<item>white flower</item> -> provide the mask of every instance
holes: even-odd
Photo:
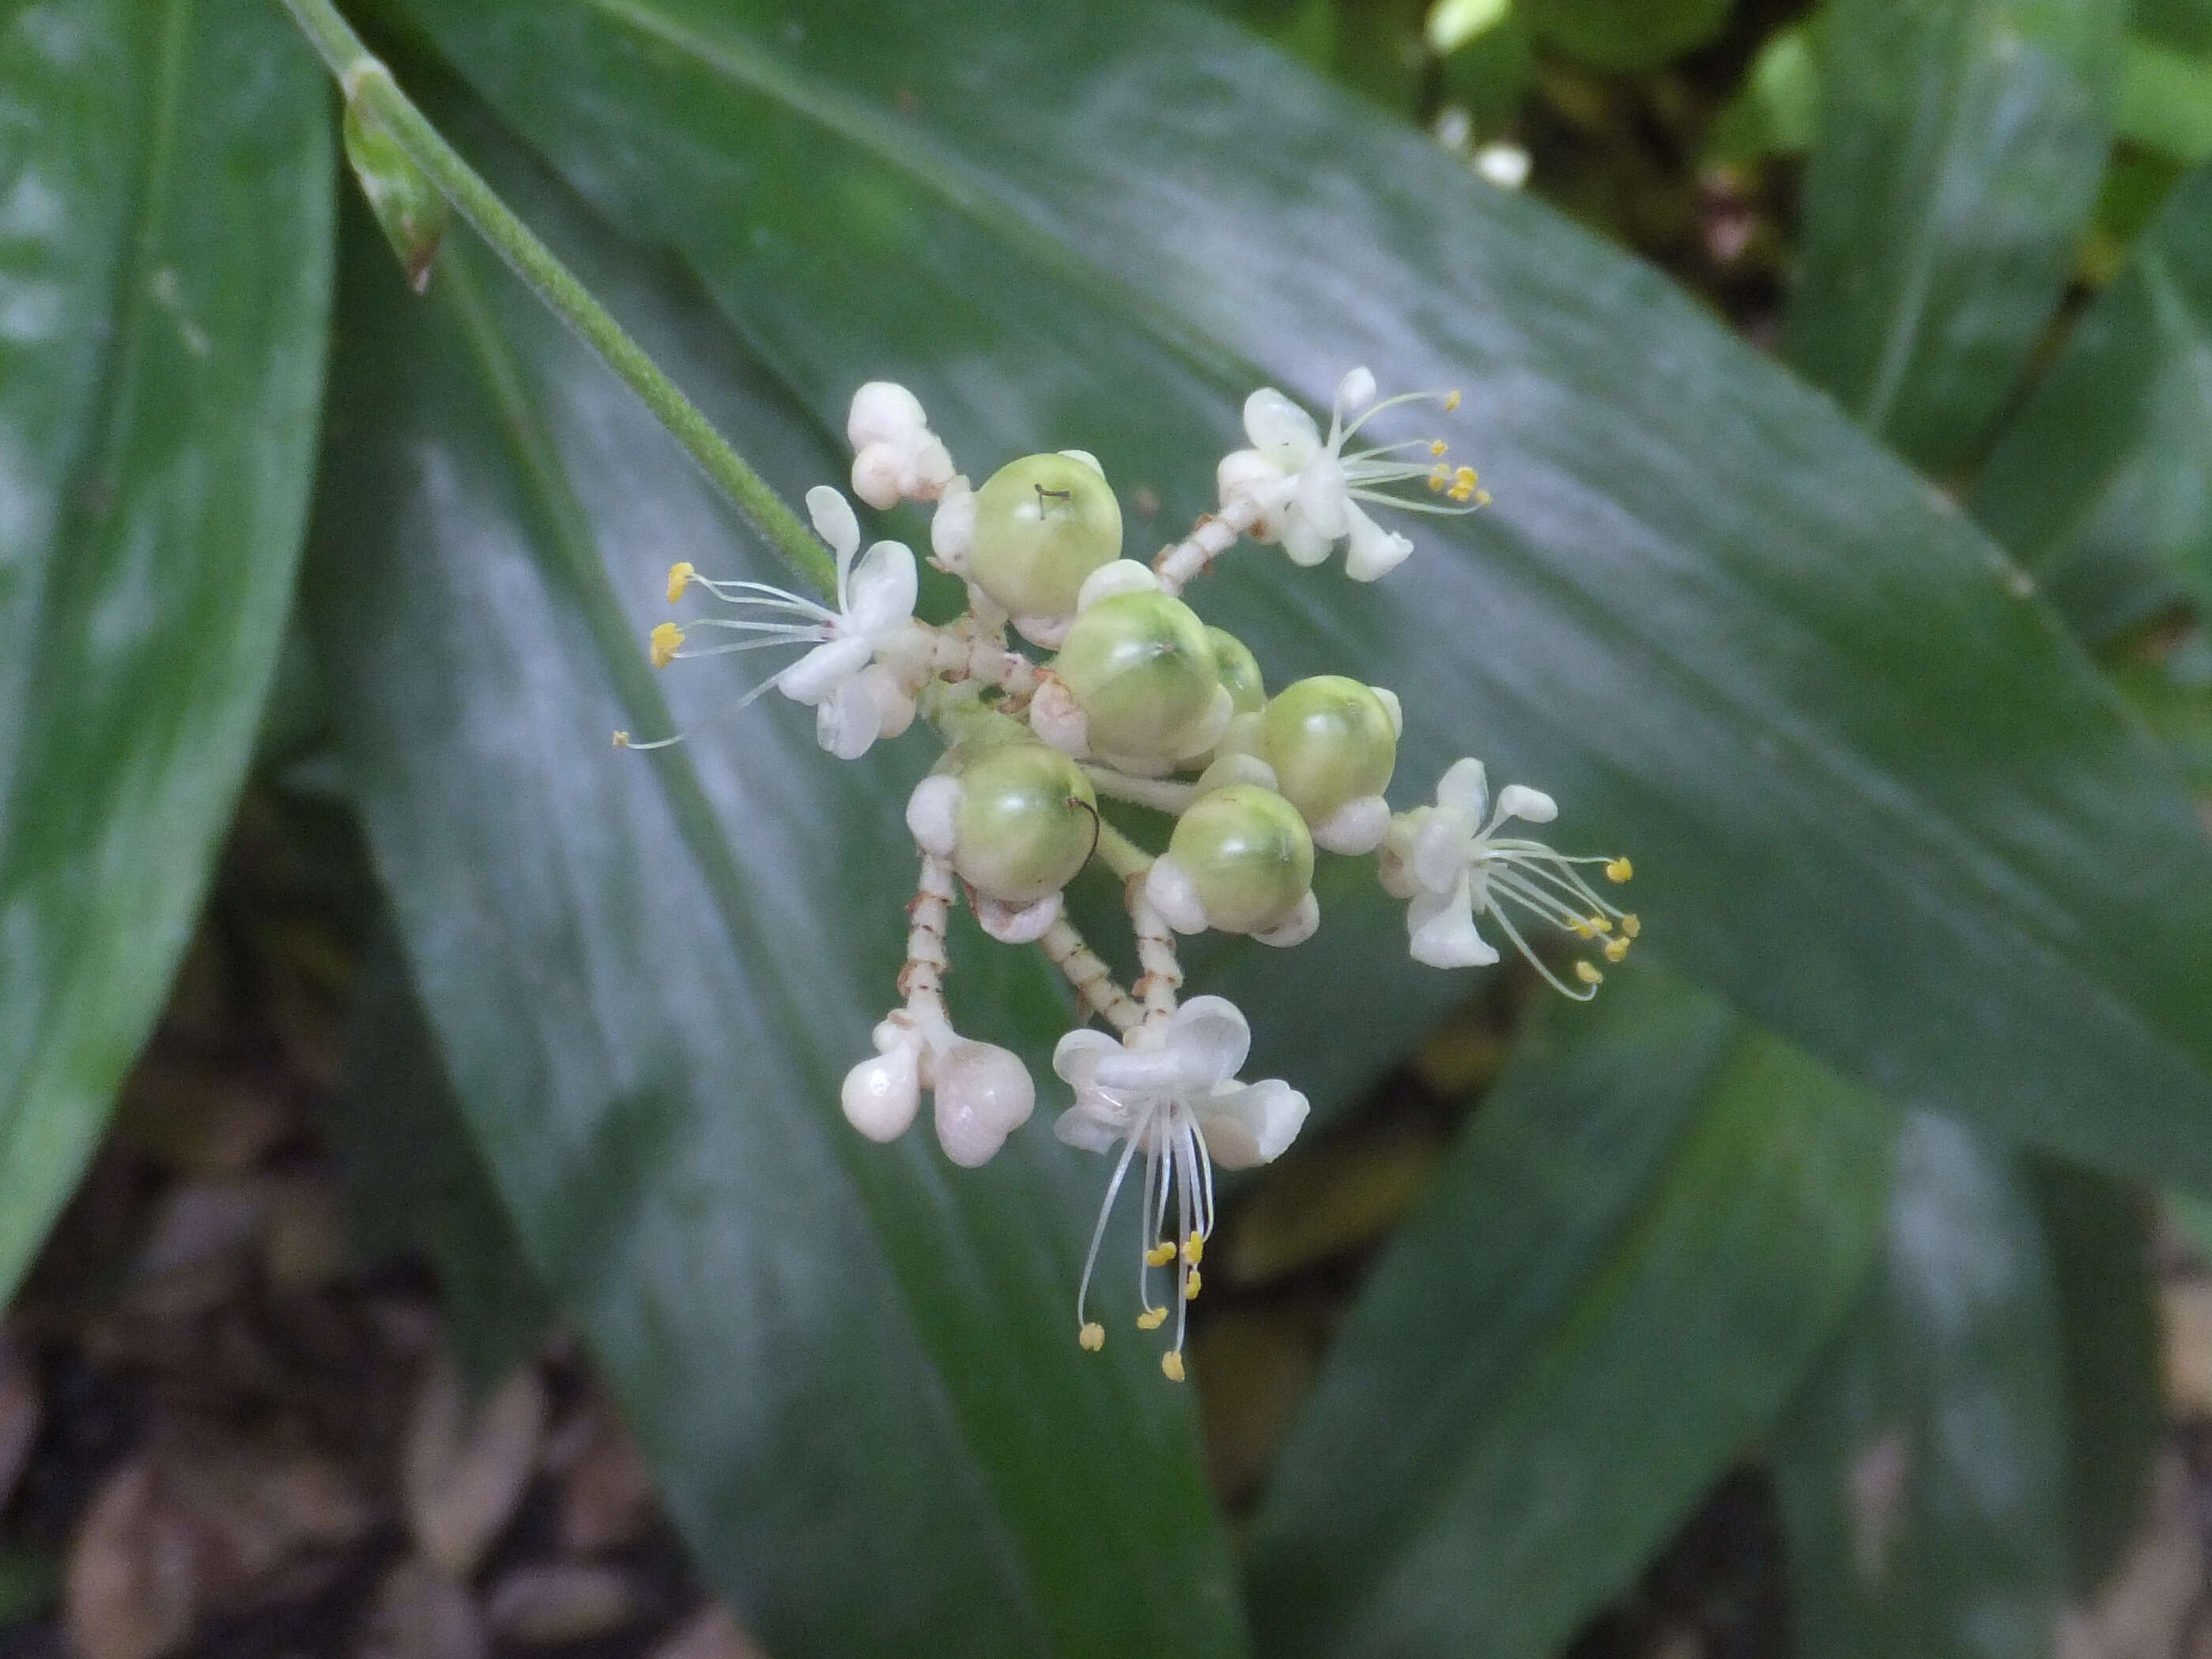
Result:
[[[698,575],[690,564],[678,564],[670,574],[671,602],[695,584],[729,605],[762,614],[695,619],[690,627],[720,629],[761,636],[729,645],[683,652],[684,629],[667,623],[654,631],[653,659],[658,667],[674,659],[812,644],[814,648],[746,696],[745,702],[770,688],[817,710],[817,737],[823,747],[842,758],[857,758],[878,738],[899,735],[914,717],[915,702],[893,669],[877,659],[908,640],[919,583],[912,551],[898,541],[876,541],[857,562],[861,532],[851,506],[836,489],[817,485],[805,498],[816,529],[836,556],[836,609],[757,580],[720,581]]]
[[[1604,975],[1590,961],[1577,958],[1573,968],[1579,988],[1569,988],[1532,951],[1504,907],[1506,902],[1583,941],[1604,938],[1603,955],[1620,962],[1639,930],[1638,920],[1601,897],[1578,872],[1577,866],[1600,864],[1611,882],[1626,882],[1633,872],[1626,857],[1563,855],[1535,840],[1498,834],[1509,819],[1543,824],[1557,817],[1557,804],[1543,792],[1517,785],[1502,790],[1492,811],[1484,767],[1468,757],[1449,767],[1437,785],[1435,803],[1395,819],[1382,850],[1380,874],[1387,889],[1410,902],[1407,923],[1413,959],[1442,969],[1497,963],[1499,954],[1476,929],[1476,915],[1487,915],[1553,988],[1580,1000],[1593,996]]]
[[[923,408],[910,391],[894,382],[872,380],[858,389],[849,407],[847,434],[856,453],[850,476],[854,494],[874,508],[886,509],[902,498],[934,501],[956,475],[946,447],[929,429]]]
[[[1337,387],[1329,434],[1324,442],[1311,416],[1272,386],[1254,392],[1244,404],[1244,425],[1253,447],[1230,454],[1218,465],[1218,484],[1224,514],[1243,522],[1256,541],[1279,543],[1298,565],[1317,565],[1340,541],[1348,542],[1346,571],[1355,580],[1372,581],[1395,568],[1412,551],[1411,539],[1381,527],[1362,509],[1361,501],[1432,514],[1470,511],[1488,502],[1472,468],[1451,468],[1440,462],[1447,447],[1439,440],[1413,440],[1344,453],[1343,447],[1376,412],[1401,403],[1437,396],[1447,410],[1457,407],[1459,394],[1408,393],[1376,403],[1375,377],[1362,367],[1348,373]],[[1389,494],[1384,488],[1420,479],[1452,505]],[[1407,459],[1407,451],[1419,451],[1422,459]],[[1364,410],[1347,425],[1346,414]]]
[[[1243,1169],[1269,1162],[1291,1144],[1308,1113],[1306,1097],[1279,1079],[1244,1085],[1235,1076],[1249,1052],[1249,1029],[1242,1013],[1223,998],[1202,995],[1188,1002],[1164,1024],[1141,1027],[1123,1043],[1097,1030],[1078,1030],[1063,1037],[1054,1053],[1054,1070],[1075,1090],[1075,1103],[1058,1117],[1054,1133],[1067,1144],[1101,1153],[1122,1146],[1095,1227],[1077,1304],[1079,1340],[1089,1349],[1103,1346],[1104,1329],[1085,1317],[1088,1286],[1115,1200],[1137,1152],[1144,1153],[1143,1222],[1146,1243],[1139,1264],[1140,1328],[1158,1329],[1169,1312],[1152,1301],[1149,1270],[1179,1262],[1171,1294],[1178,1317],[1174,1347],[1162,1359],[1167,1375],[1181,1379],[1184,1305],[1199,1292],[1199,1263],[1213,1224],[1212,1167]],[[1176,1228],[1171,1237],[1162,1237],[1171,1190],[1176,1200]]]
[[[923,1089],[933,1091],[934,1127],[948,1158],[964,1168],[980,1167],[998,1152],[1012,1131],[1027,1120],[1034,1109],[1034,1085],[1020,1058],[1004,1048],[962,1038],[943,1020],[921,1018],[903,1010],[878,1023],[872,1036],[878,1054],[852,1066],[842,1085],[841,1103],[847,1118],[860,1133],[878,1142],[889,1142],[903,1134],[917,1114]]]

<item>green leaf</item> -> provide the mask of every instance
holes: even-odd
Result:
[[[380,939],[356,979],[341,1084],[324,1114],[343,1175],[349,1235],[372,1261],[417,1249],[436,1269],[450,1340],[464,1376],[475,1389],[492,1388],[538,1349],[555,1316],[555,1310],[525,1256],[510,1218],[477,1151],[395,946]]]
[[[1805,180],[1802,278],[1787,320],[1790,359],[1907,458],[1932,471],[1951,467],[1977,453],[2047,327],[2096,198],[2118,85],[2125,8],[2106,0],[1835,0],[1827,9],[1820,132]]]
[[[2076,1601],[2094,1602],[2123,1559],[2143,1523],[2156,1457],[2166,1443],[2160,1320],[2153,1267],[2153,1221],[2146,1195],[2128,1184],[2051,1159],[2032,1157],[2024,1164],[2049,1255],[2062,1370],[2071,1595]]]
[[[1799,155],[1810,148],[1816,136],[1821,73],[1820,53],[1825,13],[1817,12],[1777,32],[1764,43],[1734,97],[1716,118],[1705,149],[1708,165],[1744,164],[1770,156]]]
[[[1971,510],[2031,571],[2043,577],[2098,641],[2144,620],[2143,609],[2169,590],[2130,574],[2145,562],[2163,567],[2201,608],[2212,605],[2212,166],[2186,179],[2140,240],[2126,270],[2087,309],[2034,392],[2008,424],[1980,477]],[[2133,604],[2090,603],[2116,585]]]
[[[8,8],[0,27],[0,1291],[11,1290],[95,1145],[116,1090],[154,1019],[188,933],[250,752],[288,607],[310,483],[328,301],[331,158],[326,95],[311,58],[267,0],[35,0]]]
[[[2146,40],[2129,40],[2117,121],[2118,136],[2172,160],[2191,165],[2212,161],[2212,55],[2189,55]]]
[[[1481,465],[1498,505],[1468,520],[1419,522],[1420,553],[1372,587],[1246,550],[1194,591],[1202,610],[1253,644],[1272,678],[1352,668],[1398,690],[1408,715],[1394,795],[1410,805],[1463,752],[1560,798],[1563,842],[1634,854],[1647,942],[1759,1020],[1896,1102],[1949,1104],[2097,1163],[2211,1189],[2212,854],[2161,760],[2009,564],[1923,483],[1658,276],[1209,19],[1169,7],[987,3],[953,33],[929,5],[819,6],[798,39],[752,9],[697,0],[444,0],[410,14],[565,174],[635,237],[680,251],[777,372],[833,430],[855,385],[876,374],[906,380],[974,474],[1042,445],[1090,447],[1123,490],[1134,551],[1177,533],[1210,504],[1213,459],[1238,441],[1237,401],[1269,381],[1324,404],[1339,369],[1365,360],[1389,387],[1461,384],[1468,403],[1449,431]],[[1467,981],[1407,964],[1401,921],[1352,868],[1310,950],[1359,998],[1435,1007],[1469,994]],[[1310,1004],[1253,1006],[1263,1074],[1279,1036],[1316,1041]],[[1386,1060],[1346,1023],[1341,1063],[1373,1075]]]
[[[1544,1659],[1635,1573],[1784,1402],[1858,1291],[1879,1237],[1891,1115],[1814,1062],[1705,998],[1649,969],[1587,1011],[1560,1012],[1535,1052],[1498,1084],[1422,1210],[1406,1225],[1360,1297],[1255,1522],[1250,1602],[1263,1648],[1276,1655],[1484,1655],[1486,1659]]]
[[[2133,27],[2153,40],[2174,50],[2200,56],[2212,54],[2212,0],[2134,0],[2130,15]]]
[[[672,723],[641,651],[673,557],[730,574],[776,574],[644,409],[475,246],[447,246],[429,299],[411,301],[374,228],[356,214],[347,242],[337,389],[352,416],[328,455],[307,598],[351,775],[416,984],[470,1124],[534,1265],[592,1345],[697,1559],[780,1656],[912,1651],[956,1631],[963,1655],[1236,1654],[1242,1644],[1225,1550],[1200,1476],[1188,1403],[1114,1294],[1103,1298],[1116,1334],[1100,1356],[1077,1347],[1073,1291],[1105,1170],[1053,1139],[1042,1115],[985,1171],[949,1170],[924,1127],[890,1148],[861,1140],[839,1115],[837,1085],[894,995],[914,868],[892,837],[925,757],[912,746],[844,767],[815,748],[811,714],[779,699],[730,721],[753,658],[690,664],[665,682],[690,743],[653,756],[610,749],[614,727],[659,737]],[[507,164],[493,177],[779,485],[793,492],[838,471],[834,457],[690,286],[622,248],[570,203]],[[1023,1042],[1036,1068],[1067,1013],[1035,959],[955,937],[954,1012],[970,1035]]]
[[[1521,0],[1519,9],[1540,40],[1600,69],[1620,71],[1651,69],[1712,38],[1727,21],[1731,0]]]
[[[1791,1594],[1803,1659],[2038,1659],[2050,1653],[2066,1576],[2065,1449],[2051,1273],[2042,1234],[2015,1160],[1954,1121],[1916,1112],[1899,1131],[1884,1263],[1845,1331],[1790,1410],[1777,1436],[1774,1456],[1791,1558]]]

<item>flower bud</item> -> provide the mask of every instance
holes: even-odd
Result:
[[[1210,625],[1205,629],[1208,643],[1212,648],[1217,673],[1224,687],[1229,690],[1235,713],[1240,714],[1261,711],[1267,701],[1261,674],[1255,655],[1243,642],[1223,629]]]
[[[1020,1058],[1001,1047],[962,1040],[939,1053],[935,1059],[934,1120],[939,1138],[948,1158],[964,1168],[979,1167],[998,1152],[1009,1133],[1030,1116],[1035,1103],[1034,1084]]]
[[[855,1129],[873,1141],[889,1142],[902,1133],[915,1117],[920,1103],[919,1044],[915,1042],[895,1042],[885,1051],[851,1067],[842,1085],[841,1100],[844,1113]]]
[[[1015,617],[1057,617],[1072,614],[1085,577],[1120,556],[1122,535],[1121,516],[1114,493],[1095,465],[1066,454],[1039,453],[1017,459],[994,474],[975,494],[973,526],[968,553],[968,574],[996,602]]]
[[[1088,743],[1096,752],[1143,760],[1173,760],[1201,752],[1213,744],[1232,711],[1228,693],[1223,689],[1204,626],[1188,606],[1163,592],[1131,592],[1101,599],[1077,616],[1053,666],[1088,720]]]
[[[1384,702],[1370,687],[1344,677],[1322,676],[1295,682],[1270,701],[1261,719],[1259,755],[1276,770],[1279,789],[1310,825],[1324,824],[1348,803],[1361,797],[1381,795],[1389,782],[1395,765],[1395,726]]]
[[[1029,740],[996,744],[957,760],[959,799],[953,815],[953,865],[958,874],[982,894],[1011,905],[1026,906],[1058,891],[1088,860],[1098,837],[1095,791],[1079,767],[1060,750]]]
[[[1314,845],[1306,825],[1295,808],[1279,794],[1250,785],[1233,785],[1202,796],[1184,812],[1173,832],[1168,856],[1188,880],[1211,925],[1224,932],[1247,934],[1272,928],[1292,915],[1310,888],[1315,862]]]

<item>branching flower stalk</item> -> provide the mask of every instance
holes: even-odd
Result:
[[[1123,558],[1121,508],[1095,457],[1077,450],[1018,458],[972,488],[906,388],[874,381],[857,391],[848,413],[852,493],[878,511],[907,500],[933,506],[932,563],[966,584],[968,609],[942,628],[913,616],[920,579],[913,551],[891,539],[868,545],[846,496],[826,484],[807,492],[811,532],[419,112],[327,0],[282,0],[341,82],[354,135],[348,149],[418,288],[436,253],[433,188],[607,362],[820,598],[674,565],[666,598],[709,607],[652,630],[652,664],[733,653],[800,651],[757,686],[814,708],[821,746],[849,759],[923,721],[945,746],[905,812],[920,862],[898,995],[841,1091],[848,1121],[878,1142],[906,1133],[928,1093],[939,1141],[955,1164],[981,1165],[1035,1110],[1036,1086],[1018,1056],[958,1034],[945,996],[951,908],[963,900],[994,940],[1037,948],[1072,988],[1080,1024],[1057,1044],[1053,1067],[1073,1097],[1054,1126],[1061,1141],[1115,1158],[1075,1299],[1078,1341],[1096,1351],[1107,1334],[1090,1312],[1091,1287],[1118,1195],[1133,1174],[1139,1184],[1136,1326],[1174,1328],[1161,1369],[1181,1381],[1186,1320],[1216,1214],[1212,1170],[1269,1163],[1293,1141],[1308,1114],[1305,1097],[1282,1080],[1240,1081],[1251,1035],[1243,1013],[1218,996],[1182,999],[1177,938],[1212,929],[1287,948],[1311,938],[1321,919],[1311,884],[1317,852],[1376,858],[1382,885],[1407,902],[1410,954],[1438,969],[1497,963],[1486,920],[1564,995],[1588,999],[1640,929],[1583,872],[1618,884],[1632,876],[1626,857],[1568,855],[1508,829],[1556,817],[1550,796],[1516,784],[1491,797],[1481,763],[1464,758],[1446,771],[1431,803],[1395,813],[1387,800],[1404,714],[1395,694],[1340,675],[1304,678],[1269,694],[1253,653],[1183,603],[1184,589],[1242,542],[1279,545],[1296,565],[1317,565],[1341,545],[1351,579],[1377,580],[1413,551],[1367,509],[1461,514],[1488,504],[1474,469],[1448,463],[1439,438],[1351,447],[1376,414],[1415,401],[1458,407],[1457,392],[1377,398],[1374,376],[1357,368],[1338,386],[1328,430],[1273,387],[1246,401],[1247,447],[1218,465],[1218,509],[1147,564]],[[1141,974],[1126,988],[1063,912],[1066,883],[1095,861],[1120,882]],[[1159,851],[1142,848],[1102,814],[1102,798],[1173,820]],[[1532,921],[1583,947],[1563,977],[1522,932]]]
[[[1276,544],[1306,566],[1344,546],[1348,576],[1376,580],[1405,559],[1412,543],[1369,516],[1370,507],[1467,513],[1488,502],[1472,470],[1447,465],[1440,439],[1346,450],[1379,409],[1373,376],[1356,368],[1339,385],[1328,433],[1280,392],[1263,387],[1246,402],[1247,448],[1218,465],[1219,509],[1147,564],[1123,558],[1121,509],[1096,458],[1079,450],[1022,456],[972,487],[906,388],[873,381],[854,393],[848,422],[853,493],[877,510],[908,500],[932,507],[932,563],[966,585],[968,608],[944,628],[913,616],[919,571],[909,548],[880,540],[862,553],[858,515],[838,489],[817,485],[806,504],[838,570],[834,604],[674,566],[668,598],[702,601],[687,622],[661,623],[649,645],[656,665],[734,651],[804,651],[757,685],[815,708],[821,745],[848,759],[923,720],[944,743],[943,757],[908,799],[905,821],[921,860],[901,994],[842,1088],[845,1114],[861,1133],[886,1141],[907,1132],[929,1095],[939,1140],[956,1164],[984,1163],[1034,1111],[1036,1088],[1014,1054],[959,1036],[945,1002],[945,915],[957,892],[993,939],[1037,947],[1072,987],[1080,1024],[1057,1045],[1053,1068],[1073,1097],[1054,1123],[1061,1140],[1115,1159],[1075,1301],[1080,1346],[1103,1347],[1106,1329],[1091,1313],[1092,1284],[1116,1199],[1134,1179],[1140,1216],[1135,1324],[1147,1332],[1174,1323],[1161,1366],[1180,1380],[1186,1320],[1214,1220],[1213,1170],[1267,1164],[1297,1137],[1308,1102],[1286,1082],[1240,1080],[1251,1036],[1243,1015],[1218,996],[1182,1000],[1178,938],[1212,929],[1287,948],[1311,938],[1321,919],[1312,885],[1317,853],[1375,857],[1382,884],[1407,902],[1410,954],[1440,969],[1498,962],[1484,920],[1562,994],[1584,1000],[1629,950],[1639,924],[1591,884],[1627,881],[1626,858],[1564,854],[1514,830],[1556,817],[1550,796],[1517,784],[1491,798],[1481,763],[1464,758],[1445,772],[1432,802],[1396,813],[1387,801],[1404,714],[1395,694],[1343,676],[1311,677],[1269,693],[1252,652],[1184,603],[1182,589],[1243,541]],[[1125,988],[1065,914],[1066,884],[1094,861],[1120,882],[1139,975]],[[1149,851],[1106,818],[1101,800],[1170,819],[1164,846]],[[1587,950],[1560,973],[1523,932],[1533,922]]]

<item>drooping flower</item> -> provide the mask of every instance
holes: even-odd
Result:
[[[1103,1346],[1104,1328],[1086,1317],[1087,1291],[1115,1201],[1138,1153],[1143,1154],[1142,1251],[1139,1265],[1139,1328],[1155,1330],[1166,1322],[1170,1309],[1152,1301],[1152,1271],[1173,1267],[1170,1293],[1176,1319],[1174,1345],[1162,1358],[1163,1370],[1171,1379],[1182,1379],[1186,1304],[1200,1292],[1200,1261],[1214,1223],[1213,1166],[1240,1170],[1271,1162],[1293,1141],[1309,1111],[1305,1097],[1279,1079],[1245,1085],[1235,1078],[1249,1052],[1249,1029],[1241,1012],[1219,996],[1193,998],[1164,1023],[1140,1027],[1123,1042],[1095,1030],[1077,1030],[1062,1038],[1054,1055],[1054,1071],[1075,1090],[1075,1103],[1055,1121],[1054,1132],[1064,1143],[1103,1154],[1122,1146],[1106,1191],[1086,1259],[1077,1306],[1079,1341],[1087,1349]],[[1170,1200],[1175,1206],[1174,1229],[1167,1230]]]
[[[1218,485],[1224,512],[1244,520],[1255,540],[1279,543],[1292,562],[1307,566],[1321,563],[1340,541],[1348,543],[1345,571],[1355,580],[1373,581],[1398,566],[1413,550],[1409,538],[1382,528],[1363,508],[1361,502],[1416,512],[1470,512],[1489,501],[1471,467],[1449,468],[1440,460],[1447,447],[1439,440],[1412,440],[1344,453],[1344,446],[1373,415],[1400,404],[1436,398],[1448,410],[1457,407],[1458,393],[1413,392],[1376,402],[1376,380],[1368,369],[1360,367],[1346,374],[1336,390],[1330,428],[1325,441],[1310,415],[1275,388],[1263,387],[1247,398],[1243,417],[1252,447],[1231,453],[1218,465]],[[1389,488],[1419,480],[1447,500],[1438,502],[1389,493]]]
[[[746,702],[770,688],[817,711],[817,737],[823,747],[841,758],[857,758],[878,738],[899,735],[912,720],[915,706],[899,674],[878,659],[908,643],[919,583],[914,556],[901,542],[878,540],[859,558],[860,530],[850,503],[834,488],[817,485],[805,497],[814,526],[837,558],[836,609],[758,580],[713,580],[684,562],[671,569],[668,593],[672,602],[694,585],[746,615],[693,619],[690,628],[725,629],[757,636],[735,643],[685,651],[684,629],[667,623],[653,630],[652,654],[656,667],[678,659],[809,645],[814,648],[747,695]]]
[[[1609,962],[1622,960],[1639,930],[1638,919],[1603,898],[1581,874],[1578,866],[1597,865],[1612,883],[1626,882],[1633,872],[1628,859],[1609,855],[1567,856],[1535,840],[1498,833],[1510,820],[1541,825],[1557,817],[1557,805],[1547,793],[1517,784],[1503,789],[1492,810],[1481,762],[1464,757],[1447,770],[1437,785],[1435,804],[1399,817],[1383,846],[1379,873],[1387,889],[1409,902],[1410,954],[1417,960],[1440,968],[1487,965],[1500,958],[1476,927],[1477,915],[1488,915],[1549,983],[1566,995],[1586,1001],[1604,976],[1587,958],[1573,964],[1577,985],[1571,988],[1534,952],[1506,908],[1509,903],[1582,941],[1604,940],[1601,951]]]
[[[922,405],[908,388],[891,381],[870,381],[858,389],[849,406],[847,434],[856,453],[850,477],[854,493],[875,509],[886,509],[902,498],[935,501],[956,477],[947,449],[930,429]]]

